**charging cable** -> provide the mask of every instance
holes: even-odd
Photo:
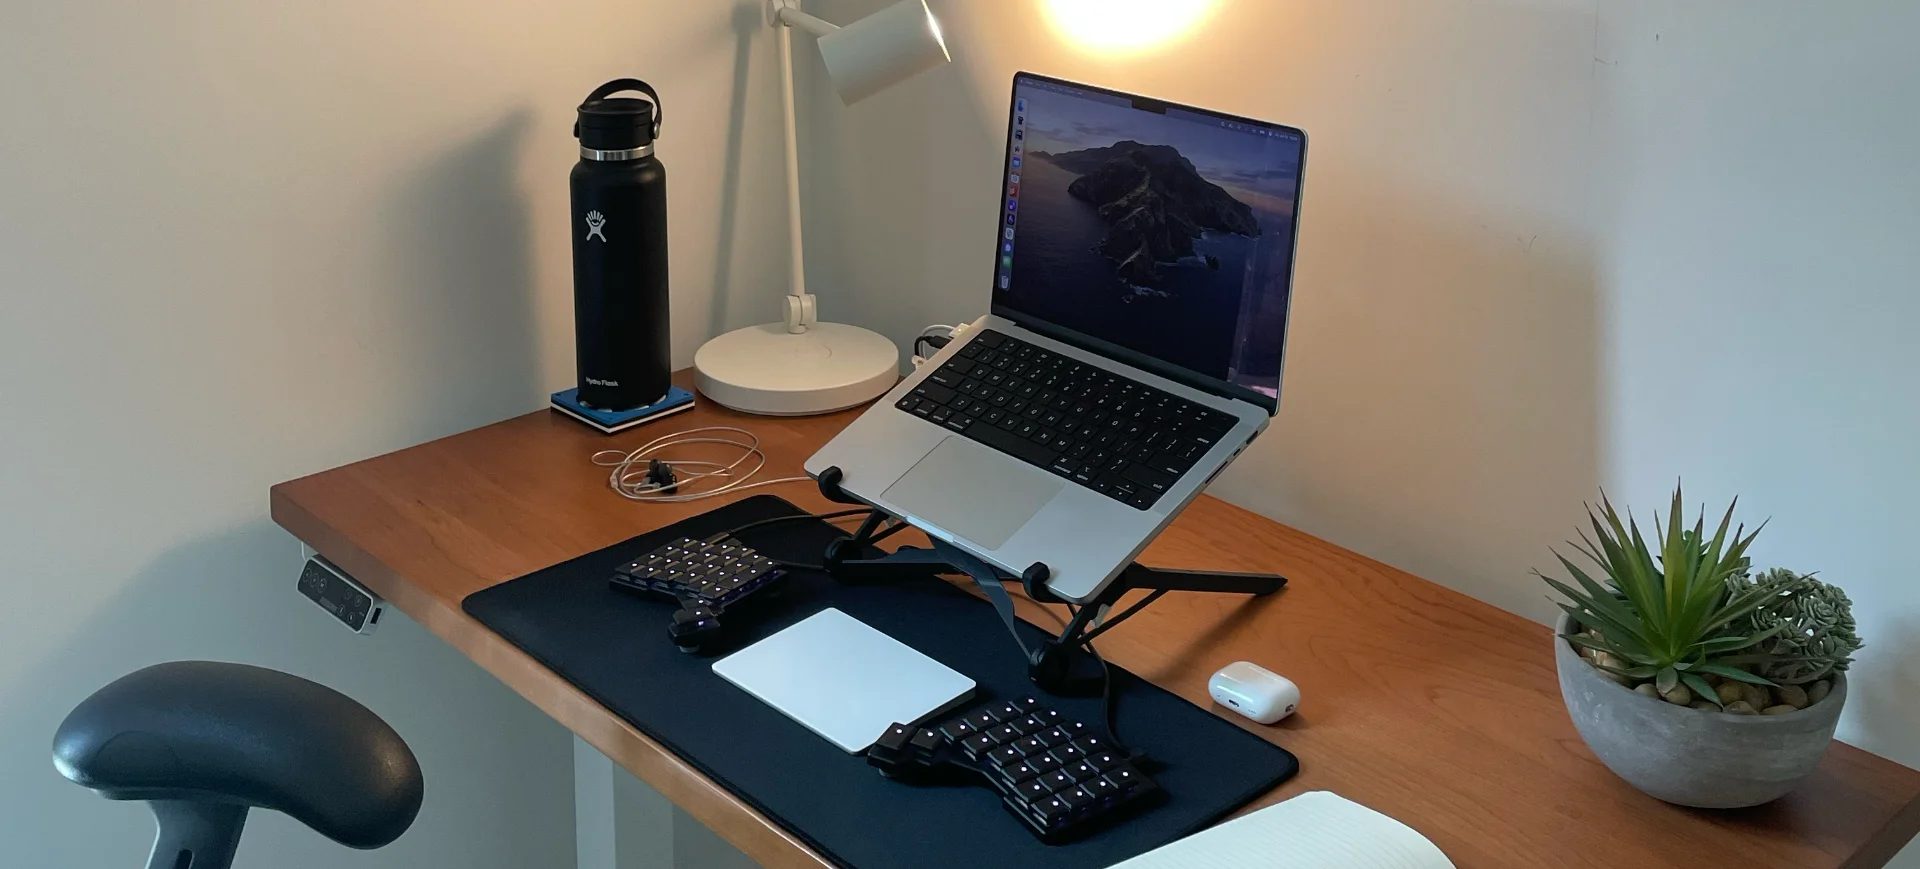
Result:
[[[710,426],[663,435],[631,451],[603,450],[592,455],[593,464],[610,468],[609,485],[616,493],[629,500],[657,503],[686,503],[753,488],[793,482],[812,482],[809,477],[801,476],[752,481],[768,462],[758,437],[748,430],[729,426]],[[740,454],[730,462],[667,459],[658,455],[664,450],[699,444],[723,445],[739,448]]]
[[[927,327],[915,338],[914,347],[913,364],[918,367],[952,342],[961,338],[971,330],[971,324],[964,323],[959,325],[936,324]]]

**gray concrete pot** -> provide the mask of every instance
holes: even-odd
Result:
[[[1570,618],[1563,614],[1557,623],[1553,641],[1561,691],[1571,717],[1584,741],[1608,768],[1640,790],[1663,801],[1699,808],[1736,808],[1763,804],[1785,795],[1815,770],[1832,739],[1848,691],[1844,675],[1836,675],[1829,696],[1804,710],[1777,716],[1734,715],[1679,706],[1637,693],[1610,680],[1585,661],[1560,635],[1569,632]]]

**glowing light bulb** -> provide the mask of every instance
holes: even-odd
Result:
[[[1173,43],[1187,36],[1204,24],[1220,4],[1220,0],[1044,0],[1043,9],[1052,27],[1069,41],[1088,50],[1119,53],[1142,51]]]

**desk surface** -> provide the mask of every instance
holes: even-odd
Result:
[[[1171,594],[1100,641],[1107,658],[1202,705],[1210,705],[1205,680],[1233,660],[1255,660],[1295,679],[1306,698],[1300,713],[1273,728],[1222,715],[1298,754],[1304,770],[1258,806],[1307,790],[1330,789],[1398,818],[1434,840],[1459,867],[1865,867],[1881,865],[1920,829],[1920,772],[1837,742],[1810,781],[1775,804],[1749,810],[1711,813],[1668,806],[1631,789],[1601,766],[1576,735],[1559,698],[1547,628],[1212,498],[1201,498],[1151,547],[1144,563],[1205,569],[1279,572],[1292,580],[1284,593],[1262,600],[1199,594]],[[761,479],[800,474],[802,461],[851,419],[852,413],[800,419],[747,418],[703,401],[694,412],[608,438],[546,410],[273,487],[272,518],[769,869],[826,865],[803,845],[464,613],[459,604],[470,593],[710,509],[716,502],[670,505],[628,503],[613,494],[588,458],[596,449],[636,446],[660,434],[705,425],[737,425],[757,432],[770,459]],[[806,483],[759,488],[820,512],[833,507]]]

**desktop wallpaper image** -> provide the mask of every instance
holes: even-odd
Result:
[[[1299,141],[1222,128],[1212,119],[1155,113],[1024,86],[1016,96],[1026,101],[1017,202],[1017,220],[1008,288],[995,291],[997,302],[1204,374],[1277,397],[1286,313],[1300,157]]]

